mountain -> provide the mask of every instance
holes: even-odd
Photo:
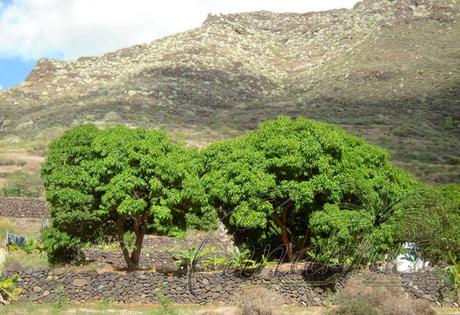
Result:
[[[25,81],[14,88],[0,91],[0,142],[4,151],[12,148],[43,149],[47,142],[71,126],[89,122],[102,126],[122,123],[127,125],[166,129],[176,138],[193,144],[204,145],[217,139],[232,136],[254,127],[261,121],[281,115],[303,116],[335,123],[388,149],[397,163],[424,180],[435,182],[460,182],[460,0],[363,0],[353,8],[301,14],[258,12],[209,16],[201,27],[148,43],[105,54],[99,57],[82,57],[75,61],[40,60]]]

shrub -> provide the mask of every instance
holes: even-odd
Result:
[[[237,270],[242,271],[247,271],[251,272],[260,270],[262,268],[267,265],[267,260],[265,256],[262,256],[260,260],[254,260],[253,254],[248,248],[241,250],[237,248],[232,252],[231,260],[229,262],[230,266]]]
[[[43,183],[37,175],[33,175],[25,173],[21,171],[16,171],[16,172],[9,174],[6,179],[7,180],[6,185],[2,188],[1,192],[3,196],[8,197],[38,197],[42,196],[43,192]]]
[[[400,223],[400,239],[406,242],[411,242],[416,244],[417,252],[423,259],[431,261],[432,263],[445,262],[450,262],[449,252],[456,257],[460,257],[460,235],[458,232],[460,229],[460,185],[455,184],[440,186],[433,186],[425,185],[413,191],[406,201],[404,214],[401,218]]]
[[[337,309],[332,312],[332,314],[341,315],[378,315],[378,314],[377,310],[370,306],[366,301],[359,299],[351,299],[353,300],[348,300],[340,305]]]
[[[16,286],[17,281],[21,279],[18,277],[20,276],[16,275],[12,277],[4,280],[0,280],[0,293],[2,302],[4,303],[4,300],[9,300],[7,301],[15,300],[21,292],[22,290]]]
[[[452,116],[446,116],[443,121],[442,126],[442,128],[447,129],[454,129],[455,125]]]
[[[175,261],[176,267],[181,269],[185,269],[189,272],[192,271],[196,263],[202,258],[210,252],[208,249],[201,249],[195,246],[190,247],[190,248],[182,250],[178,250],[173,253],[173,257]]]
[[[458,259],[452,254],[450,254],[451,261],[452,265],[447,270],[448,280],[453,289],[455,293],[457,302],[460,302],[460,262],[456,260]]]
[[[68,262],[77,259],[79,254],[79,250],[81,246],[79,239],[74,237],[69,236],[66,232],[64,232],[52,227],[42,229],[41,234],[42,247],[47,253],[49,262],[53,264],[59,264]]]

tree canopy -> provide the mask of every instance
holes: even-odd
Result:
[[[129,269],[138,269],[143,239],[147,229],[160,233],[178,235],[188,227],[208,227],[216,221],[215,211],[207,205],[207,199],[197,174],[197,153],[171,141],[165,134],[154,130],[130,129],[122,126],[101,130],[92,125],[84,125],[67,131],[62,137],[51,144],[48,157],[43,166],[42,173],[46,189],[46,198],[50,205],[53,222],[52,227],[43,233],[45,247],[49,249],[51,257],[67,259],[84,243],[97,241],[114,234],[119,242]],[[136,236],[134,249],[130,253],[124,241],[124,234],[128,231],[133,231]]]
[[[381,207],[383,199],[388,199],[387,205],[395,204],[414,183],[405,173],[392,165],[388,154],[382,149],[368,144],[362,139],[352,135],[333,125],[306,119],[291,120],[285,116],[276,120],[265,122],[255,131],[240,137],[211,145],[203,153],[203,184],[207,189],[209,201],[219,212],[236,242],[260,251],[271,245],[271,250],[280,245],[284,247],[288,260],[292,260],[307,249],[314,255],[327,255],[341,258],[342,262],[350,258],[339,255],[341,241],[358,246],[363,239],[370,240],[378,248],[377,252],[391,246],[395,241],[394,237],[395,217],[399,211],[397,207]],[[363,195],[368,202],[363,203]]]
[[[200,151],[172,142],[164,133],[152,130],[132,129],[120,126],[101,130],[92,125],[85,125],[71,129],[50,145],[49,154],[42,168],[42,175],[53,222],[42,234],[43,243],[52,261],[69,260],[76,255],[83,244],[96,242],[113,237],[117,239],[129,269],[138,269],[143,238],[146,232],[174,235],[180,235],[188,228],[209,229],[220,217],[237,244],[253,250],[260,255],[275,251],[290,261],[308,256],[324,263],[361,264],[377,260],[403,242],[414,241],[424,253],[435,260],[445,258],[445,248],[459,256],[460,239],[457,234],[459,223],[458,186],[449,186],[436,191],[418,183],[392,163],[387,152],[331,124],[301,118],[294,120],[281,117],[260,125],[258,129],[236,138],[215,143]],[[136,239],[133,249],[128,249],[124,236],[128,232],[133,232]],[[446,227],[441,234],[436,232],[442,226]],[[431,200],[443,201],[432,205]],[[413,234],[413,228],[422,232]]]

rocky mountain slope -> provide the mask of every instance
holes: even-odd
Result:
[[[167,129],[178,139],[201,145],[218,138],[231,136],[256,126],[258,122],[284,114],[292,116],[304,116],[336,123],[389,149],[397,163],[424,179],[437,182],[460,181],[460,0],[363,0],[352,9],[300,14],[257,12],[214,16],[210,15],[201,27],[148,43],[124,49],[97,57],[84,57],[74,61],[40,60],[25,82],[11,89],[0,91],[0,138],[3,146],[17,146],[24,142],[45,143],[68,127],[91,121],[101,126],[121,123],[129,125]]]

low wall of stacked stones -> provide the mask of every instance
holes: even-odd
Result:
[[[259,274],[245,277],[238,273],[212,272],[199,272],[192,275],[168,275],[164,273],[141,271],[128,273],[114,272],[74,272],[64,269],[44,269],[40,270],[25,270],[18,272],[6,272],[5,278],[17,273],[21,278],[17,286],[23,290],[19,298],[19,302],[32,302],[37,303],[54,302],[63,298],[76,302],[98,301],[103,300],[120,303],[159,303],[159,296],[169,297],[172,303],[185,304],[234,304],[243,299],[248,290],[269,289],[265,291],[282,298],[285,304],[300,306],[321,306],[326,300],[330,302],[331,294],[346,286],[351,273],[342,275],[334,285],[325,281],[312,280],[300,273],[264,271]],[[411,298],[427,300],[434,304],[443,305],[451,305],[443,300],[443,295],[449,288],[440,276],[433,272],[419,272],[401,275],[401,285]]]
[[[121,303],[158,303],[158,297],[162,295],[170,298],[172,303],[185,304],[214,304],[225,303],[231,304],[240,300],[247,290],[262,288],[266,288],[281,297],[287,304],[302,306],[319,306],[329,296],[330,292],[340,287],[341,283],[331,285],[306,281],[303,275],[290,273],[260,274],[247,278],[235,273],[227,274],[222,272],[204,273],[194,273],[190,278],[187,274],[169,276],[163,273],[141,271],[128,273],[106,272],[102,273],[92,272],[72,272],[46,269],[48,270],[27,270],[19,272],[21,279],[17,286],[23,289],[18,301],[39,303],[52,302],[65,298],[71,301],[82,302],[103,300]]]
[[[404,289],[412,298],[417,299],[423,299],[428,300],[432,302],[442,301],[446,298],[444,295],[450,291],[450,287],[446,280],[448,275],[440,270],[438,272],[430,270],[431,271],[426,271],[411,273],[405,273],[401,274],[401,282]]]
[[[48,207],[46,201],[42,199],[32,198],[0,198],[0,217],[28,218],[48,218],[49,216]]]

